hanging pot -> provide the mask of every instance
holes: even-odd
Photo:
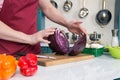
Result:
[[[73,4],[70,0],[66,0],[66,1],[63,6],[63,10],[66,12],[70,11],[73,5]]]
[[[56,8],[58,8],[58,4],[53,0],[50,0],[51,4]]]
[[[80,10],[78,16],[81,18],[83,18],[87,16],[89,12],[87,8],[85,8],[85,0],[82,0],[83,9],[82,7]]]
[[[112,16],[111,12],[107,9],[106,8],[106,4],[105,0],[102,0],[102,10],[99,11],[96,16],[96,20],[99,25],[107,25],[110,21],[112,17]]]

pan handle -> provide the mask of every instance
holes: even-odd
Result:
[[[84,9],[85,7],[85,0],[82,1],[83,7]]]
[[[106,0],[102,0],[102,9],[106,9]]]

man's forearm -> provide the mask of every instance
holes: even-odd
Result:
[[[61,14],[55,7],[54,8],[50,2],[50,0],[40,0],[39,3],[39,5],[42,10],[48,19],[49,19],[57,23],[66,27],[67,27],[67,20],[63,17],[65,16],[61,15]]]
[[[29,36],[28,35],[18,31],[12,29],[7,25],[1,21],[0,22],[0,39],[9,40],[10,41],[22,43],[30,44],[31,41]]]

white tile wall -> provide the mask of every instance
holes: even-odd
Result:
[[[104,27],[106,28],[102,28],[96,23],[95,18],[96,15],[98,11],[102,9],[102,0],[86,0],[85,7],[88,8],[89,12],[88,16],[86,18],[82,19],[79,18],[78,15],[79,11],[82,7],[82,0],[70,0],[73,2],[73,6],[71,10],[68,12],[64,12],[63,7],[63,5],[66,0],[54,0],[56,1],[58,5],[58,9],[63,15],[65,17],[70,20],[74,20],[75,19],[80,20],[83,22],[82,25],[83,26],[87,29],[88,33],[92,33],[93,31],[97,31],[99,33],[103,34],[102,39],[101,37],[101,42],[105,45],[109,45],[111,44],[111,40],[112,36],[111,33],[111,29],[113,29],[114,25],[114,12],[115,0],[106,0],[106,8],[111,11],[112,15],[112,19],[109,24]],[[66,33],[67,31],[67,29],[63,27],[60,27],[62,26],[52,22],[46,18],[45,21],[45,28],[52,27],[52,26],[57,27],[58,27],[65,30]]]

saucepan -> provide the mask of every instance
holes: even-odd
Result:
[[[102,10],[99,11],[96,16],[96,20],[99,25],[107,25],[111,20],[112,16],[111,12],[107,9],[106,8],[106,0],[102,0]]]
[[[73,5],[73,4],[70,0],[66,0],[63,6],[63,10],[66,12],[70,11]]]
[[[85,8],[85,0],[82,1],[83,8],[80,9],[78,16],[81,18],[83,18],[87,16],[89,12],[87,8]]]

